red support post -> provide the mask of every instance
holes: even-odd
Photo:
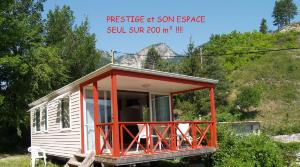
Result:
[[[197,144],[196,128],[197,125],[194,123],[193,122],[191,126],[192,136],[192,140],[193,138],[191,145],[192,143],[192,148],[196,148]]]
[[[211,87],[210,90],[210,102],[211,116],[211,120],[213,123],[213,124],[210,131],[211,135],[211,145],[215,147],[217,146],[217,137],[216,122],[217,124],[216,117],[215,105],[214,98],[214,87]]]
[[[146,130],[146,153],[149,153],[149,143],[148,145],[149,139],[149,133],[148,135],[149,131],[148,127],[149,129],[149,124],[145,123],[146,128],[145,126]]]
[[[120,149],[119,144],[120,146],[119,139],[119,129],[118,112],[118,106],[117,89],[117,78],[116,74],[113,73],[111,76],[111,90],[112,110],[113,108],[112,113],[113,129],[112,133],[113,137],[113,156],[115,157],[119,157],[120,155]]]
[[[83,92],[83,87],[84,86],[80,85],[80,113],[81,129],[81,153],[84,154],[85,152],[84,132],[84,117],[83,102],[83,97],[84,99]]]
[[[174,122],[172,122],[171,129],[171,149],[172,151],[176,151],[177,147],[177,143],[176,138],[177,137],[176,132],[176,123]]]
[[[153,153],[153,142],[152,133],[153,129],[151,127],[153,126],[149,125],[149,131],[150,135],[149,133],[150,139],[149,138],[150,142],[150,148],[149,146],[150,151],[149,151],[152,155]]]
[[[94,81],[93,84],[93,102],[94,108],[93,106],[94,110],[94,123],[95,139],[95,149],[96,155],[99,155],[100,153],[100,130],[98,126],[96,125],[98,124],[100,119],[98,118],[100,118],[98,104],[98,92],[97,81]]]

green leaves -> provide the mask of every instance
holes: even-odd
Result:
[[[31,51],[33,52],[29,55],[28,56],[26,60],[25,60],[29,67],[30,71],[29,75],[32,80],[31,84],[32,90],[34,94],[34,97],[39,97],[46,94],[47,93],[52,90],[58,88],[64,84],[66,84],[68,77],[66,74],[66,68],[62,60],[58,55],[58,48],[52,47],[39,47]]]
[[[1,86],[0,93],[0,133],[7,137],[7,141],[5,145],[9,148],[11,146],[15,146],[24,141],[23,135],[29,132],[29,116],[26,112],[28,109],[28,104],[37,99],[47,94],[51,91],[57,89],[70,82],[98,68],[101,55],[95,46],[96,39],[94,34],[89,34],[88,23],[87,19],[77,27],[73,26],[74,18],[73,13],[69,7],[65,6],[61,8],[57,7],[47,15],[48,17],[45,24],[41,17],[41,13],[43,10],[43,1],[35,1],[29,0],[15,1],[5,0],[0,2],[0,82]]]
[[[74,20],[73,11],[67,6],[63,6],[62,8],[56,7],[54,11],[50,10],[47,16],[46,28],[46,32],[45,40],[48,46],[57,47],[59,51],[58,54],[62,59],[66,68],[66,73],[69,77],[69,82],[73,81],[98,68],[100,63],[101,55],[100,51],[97,50],[95,45],[96,41],[95,34],[89,33],[89,24],[87,18],[78,26],[74,26]]]
[[[47,15],[46,30],[47,32],[45,41],[46,41],[48,45],[55,45],[63,41],[67,36],[71,31],[72,33],[72,28],[74,21],[75,18],[72,11],[69,6],[64,6],[61,8],[57,6],[56,6],[54,10],[50,10],[48,14]]]
[[[219,148],[212,158],[215,166],[225,167],[229,166],[233,167],[246,166],[253,167],[251,166],[264,167],[277,167],[286,166],[285,162],[283,158],[283,154],[280,149],[273,140],[263,134],[259,135],[251,134],[242,136],[240,135],[236,135],[235,132],[225,127],[218,127],[218,140]]]
[[[242,88],[240,93],[237,95],[237,99],[236,103],[242,110],[243,111],[248,111],[250,107],[257,107],[260,102],[262,97],[261,92],[257,87],[251,87],[247,86],[247,87]]]
[[[153,47],[149,49],[146,56],[146,59],[144,64],[144,68],[153,69],[153,70],[158,68],[160,62],[162,61],[160,56],[156,50],[155,51],[155,47],[154,49]]]
[[[292,19],[294,19],[294,16],[297,15],[297,7],[293,1],[294,0],[278,0],[280,1],[276,1],[275,4],[273,11],[272,16],[274,19],[273,24],[276,26],[278,26],[278,30],[289,24]]]
[[[266,19],[263,18],[260,25],[259,30],[261,33],[266,34],[268,31],[267,23]]]

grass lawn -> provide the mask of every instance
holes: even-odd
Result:
[[[0,167],[30,167],[30,156],[25,154],[19,154],[15,155],[7,154],[0,154]],[[47,163],[47,167],[59,167],[60,165],[55,164],[48,161]],[[36,167],[42,167],[44,166],[43,161],[39,160],[36,163]]]

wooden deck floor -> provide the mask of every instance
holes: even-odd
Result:
[[[203,147],[205,148],[201,148],[189,150],[183,150],[171,152],[163,152],[151,154],[138,155],[130,156],[125,156],[117,158],[109,155],[101,155],[95,156],[95,161],[101,163],[108,164],[116,166],[133,164],[144,163],[154,161],[158,161],[163,160],[172,159],[180,157],[187,157],[211,154],[216,151],[216,147]]]

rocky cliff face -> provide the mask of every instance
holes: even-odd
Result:
[[[281,32],[285,32],[293,30],[294,31],[300,31],[300,22],[296,22],[298,23],[293,23],[289,25],[286,26],[280,30],[278,31]]]
[[[163,59],[173,59],[177,55],[167,44],[163,43],[158,43],[160,44],[155,44],[142,49],[138,52],[135,54],[128,54],[120,56],[117,60],[117,64],[118,63],[121,65],[123,65],[138,68],[142,68],[145,60],[149,49],[153,47],[159,54],[162,58]]]

